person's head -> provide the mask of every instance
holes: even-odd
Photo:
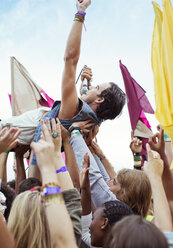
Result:
[[[15,183],[16,183],[15,179],[7,182],[7,186],[14,190],[15,190]]]
[[[86,93],[87,94],[82,95],[82,100],[83,100],[90,105],[93,106],[93,104],[96,106],[95,111],[97,115],[98,118],[104,120],[110,119],[111,120],[117,117],[121,112],[125,104],[126,100],[126,96],[124,92],[114,83],[110,82],[111,83],[106,83],[95,86],[97,87],[90,86],[89,89]]]
[[[37,186],[40,186],[41,188],[42,184],[39,179],[30,177],[31,178],[28,178],[24,180],[19,184],[18,189],[18,194],[22,193],[23,192],[31,189]]]
[[[8,221],[8,219],[11,209],[11,207],[16,195],[15,194],[14,190],[7,186],[6,184],[2,183],[1,186],[1,191],[4,195],[6,198],[5,204],[6,208],[4,214],[4,218],[5,216],[6,221]]]
[[[114,224],[125,216],[129,215],[133,213],[130,207],[124,203],[116,200],[114,201],[105,202],[104,204],[97,208],[93,214],[92,221],[90,226],[91,240],[91,245],[94,246],[104,246],[107,242],[110,235],[110,233],[111,229]]]
[[[110,248],[141,248],[139,247],[146,248],[159,248],[157,247],[167,248],[169,247],[166,239],[164,235],[155,225],[150,222],[147,221],[139,216],[138,216],[133,215],[126,217],[115,225],[112,229],[112,240],[110,246]]]
[[[111,191],[116,195],[117,199],[124,202],[131,207],[134,213],[143,216],[141,217],[146,217],[150,204],[152,192],[151,187],[149,180],[147,176],[143,171],[127,169],[124,169],[120,170],[116,178],[108,183],[108,187],[109,186]]]
[[[43,248],[52,247],[51,244],[49,227],[46,214],[45,206],[41,202],[41,196],[40,192],[36,191],[33,192],[29,191],[25,191],[17,196],[13,203],[9,217],[8,223],[8,227],[14,238],[16,246],[16,248],[33,247],[41,247]]]

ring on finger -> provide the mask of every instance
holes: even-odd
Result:
[[[55,138],[59,135],[58,134],[57,132],[53,132],[52,137]]]

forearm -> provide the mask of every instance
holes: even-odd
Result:
[[[155,219],[154,222],[158,228],[162,230],[163,231],[171,231],[172,233],[173,228],[172,223],[172,219],[170,209],[168,203],[163,186],[161,178],[155,177],[149,179],[151,183],[153,196],[154,206],[154,215]]]
[[[164,155],[161,155],[162,160],[163,158],[164,164],[164,168],[162,178],[163,184],[167,198],[168,198],[168,202],[169,200],[173,201],[173,190],[172,192],[173,186],[173,174],[171,173],[170,166],[168,162],[168,160],[166,154],[162,154]]]
[[[66,209],[62,195],[58,195],[58,197],[59,201],[54,202],[47,204],[47,199],[53,196],[49,195],[51,196],[46,196],[45,200],[46,208],[46,212],[49,225],[50,231],[53,247],[64,247],[65,243],[66,247],[70,247],[69,240],[71,237],[72,247],[76,247],[74,237],[72,225],[70,218]],[[57,176],[55,172],[55,168],[47,168],[45,167],[41,172],[43,181],[43,185],[48,183],[50,182],[54,182],[58,184],[60,184],[60,183],[57,178]]]
[[[55,173],[55,174],[57,177],[62,189],[62,191],[67,190],[74,188],[70,175],[68,171],[62,172],[61,172],[57,174],[56,175],[56,170],[58,170],[62,167],[66,166],[65,165],[64,161],[60,152],[59,151],[56,155],[56,159],[55,170],[56,168]]]
[[[6,167],[6,166],[8,155],[7,153],[1,153],[0,156],[0,177],[2,180],[2,182],[6,183],[7,182]]]
[[[101,162],[103,165],[108,175],[109,175],[110,179],[114,179],[116,175],[116,173],[112,165],[106,157],[105,155],[102,159],[101,157]]]
[[[166,141],[165,144],[165,151],[168,161],[170,167],[172,160],[173,162],[173,153],[171,141]]]
[[[71,146],[68,141],[64,143],[64,147],[66,162],[66,164],[68,168],[69,173],[71,177],[73,184],[75,188],[80,189],[79,174],[79,172],[78,165],[77,165],[75,157],[74,152]]]
[[[72,27],[72,28],[69,35],[65,52],[64,58],[65,62],[72,61],[74,65],[78,65],[77,64],[79,58],[80,52],[81,39],[83,23],[82,23],[78,21],[74,21]]]
[[[91,195],[90,186],[87,188],[81,188],[81,199],[82,211],[82,215],[87,215],[91,213]]]
[[[62,202],[56,203],[54,203],[48,206],[46,206],[46,212],[50,230],[53,247],[58,247],[62,248],[67,247],[77,247],[74,236],[73,228],[72,223],[71,221],[65,205],[63,200]]]
[[[0,231],[1,229],[0,234],[0,247],[7,248],[14,248],[15,246],[14,240],[10,233],[9,232],[6,225],[5,221],[3,219],[1,213],[0,216]]]
[[[105,181],[106,182],[110,180],[110,178],[106,170],[99,157],[97,157],[99,156],[95,154],[93,155],[98,166],[103,177]]]
[[[16,160],[17,172],[16,179],[16,183],[15,190],[17,194],[18,190],[18,186],[22,180],[23,181],[25,178],[26,180],[25,168],[24,166],[23,155],[19,156],[21,155],[16,154]]]

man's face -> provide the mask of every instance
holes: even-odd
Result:
[[[115,178],[107,182],[107,184],[112,192],[113,192],[116,196],[118,191],[119,192],[121,188],[121,185],[118,181],[116,176]]]
[[[104,222],[104,218],[103,216],[104,212],[103,211],[103,207],[98,207],[93,214],[92,221],[89,228],[90,229],[91,239],[91,245],[94,246],[102,246],[102,242],[104,234],[104,233],[101,228],[101,226],[102,226]]]
[[[89,88],[87,92],[85,93],[87,94],[83,94],[81,98],[84,101],[88,104],[90,104],[94,102],[99,98],[98,95],[100,95],[102,91],[112,86],[108,83],[103,83],[105,84],[101,84],[96,86],[89,86]]]

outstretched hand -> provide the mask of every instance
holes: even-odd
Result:
[[[149,142],[148,142],[152,150],[153,150],[159,153],[162,159],[163,159],[163,158],[165,154],[165,146],[164,135],[164,131],[161,127],[160,129],[160,132],[153,135],[153,136],[149,138]]]
[[[130,148],[133,154],[134,153],[138,153],[142,152],[142,142],[139,138],[135,137],[134,138],[134,133],[135,132],[131,131],[131,139]]]
[[[17,143],[18,143],[18,139],[17,139],[21,133],[23,131],[21,130],[13,127],[9,129],[6,127],[4,128],[0,131],[0,153],[4,152],[8,150],[10,150],[15,147],[16,147]]]
[[[46,118],[46,125],[51,137],[55,147],[55,152],[59,152],[61,151],[62,141],[61,136],[61,132],[60,123],[58,118],[56,118],[57,122],[57,124],[55,120],[55,119],[48,120],[50,119]],[[58,135],[57,136],[57,137],[54,136]]]
[[[148,143],[146,146],[147,149],[148,161],[145,161],[144,166],[144,170],[145,172],[148,176],[149,178],[153,177],[152,178],[158,177],[157,176],[161,178],[161,175],[162,177],[164,167],[163,162],[160,158],[159,153],[157,157],[154,153],[153,155],[153,153]]]
[[[91,131],[87,128],[89,128],[94,125],[94,123],[90,123],[91,120],[87,120],[85,121],[76,122],[72,123],[73,124],[69,127],[71,128],[72,127],[79,127],[83,133],[88,133]]]
[[[105,156],[103,152],[99,146],[96,142],[92,140],[91,145],[92,149],[93,147],[94,152],[99,158],[103,158]]]
[[[90,158],[87,152],[84,156],[83,163],[83,167],[80,173],[80,188],[83,189],[88,189],[89,186],[90,188],[89,178],[89,174],[90,162]]]
[[[51,133],[47,126],[45,125],[43,120],[41,120],[42,136],[42,138],[36,143],[37,142],[32,142],[31,144],[31,148],[35,153],[39,168],[41,169],[53,167],[54,169],[55,165],[55,147]],[[55,139],[59,140],[56,142],[59,143],[59,141],[60,137],[58,135]],[[60,126],[58,129],[57,127],[57,131],[60,130]],[[60,133],[57,134],[60,135]],[[58,123],[57,126],[59,125]]]
[[[85,12],[85,11],[91,3],[91,0],[77,0],[76,5],[78,11],[82,11]]]
[[[92,142],[95,137],[96,139],[96,136],[99,131],[99,126],[97,125],[95,126],[94,127],[94,128],[90,130],[88,136],[86,136],[88,137],[84,136],[84,139],[87,145],[91,145]]]
[[[88,82],[90,83],[91,80],[93,75],[92,72],[91,68],[90,68],[85,65],[83,68],[81,76],[81,81],[84,81],[82,80],[87,79]],[[87,85],[90,86],[90,85],[91,84]]]

